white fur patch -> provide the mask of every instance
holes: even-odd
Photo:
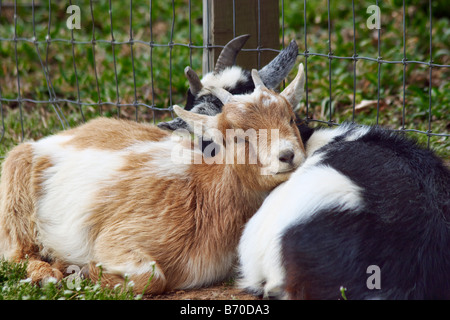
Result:
[[[39,241],[56,257],[62,257],[69,263],[81,265],[90,262],[90,251],[91,247],[87,240],[88,230],[83,225],[84,221],[90,214],[90,207],[97,192],[113,175],[124,163],[122,158],[118,152],[90,149],[81,150],[66,146],[62,147],[61,143],[69,140],[71,136],[52,136],[33,144],[35,157],[45,156],[50,158],[54,165],[44,170],[44,179],[42,186],[44,195],[37,202],[37,225]]]
[[[346,141],[352,141],[357,139],[361,137],[366,134],[371,129],[368,126],[354,127],[350,125],[343,124],[336,128],[332,129],[323,129],[314,131],[310,138],[307,142],[306,146],[306,150],[307,156],[311,155],[316,151],[327,144],[333,139],[344,134],[350,130],[352,131],[343,139]]]
[[[204,76],[201,81],[204,87],[204,88],[209,87],[213,87],[226,88],[233,89],[238,82],[244,82],[248,79],[243,73],[241,68],[237,66],[233,66],[223,70],[223,71],[215,75],[212,71]],[[199,93],[199,96],[210,93],[210,91],[206,89],[202,89]]]
[[[135,263],[134,261],[129,261],[122,264],[112,266],[104,265],[107,272],[112,273],[116,273],[124,275],[126,274],[131,275],[140,275],[148,273],[153,273],[155,277],[164,277],[163,273],[158,267],[154,261],[147,261],[139,263]]]
[[[363,127],[359,127],[352,131],[349,135],[345,137],[345,141],[353,141],[358,139],[368,133],[371,127],[365,126],[361,126]]]
[[[338,205],[342,210],[362,207],[362,201],[360,195],[360,188],[345,176],[330,167],[317,165],[320,160],[320,154],[308,159],[291,177],[288,181],[280,185],[268,196],[259,210],[250,220],[246,226],[239,245],[240,269],[242,278],[239,283],[241,287],[250,289],[259,293],[268,293],[274,291],[283,286],[285,273],[281,260],[281,237],[288,228],[312,218],[315,212]]]
[[[262,91],[262,95],[263,97],[262,102],[265,107],[269,107],[273,104],[279,103],[280,101],[280,99],[276,96],[267,92],[268,91]]]
[[[241,237],[238,249],[240,266],[239,270],[240,274],[240,278],[238,283],[239,287],[252,291],[257,294],[262,294],[264,291],[264,282],[268,280],[270,274],[272,283],[266,283],[266,288],[275,287],[284,281],[284,270],[280,264],[281,257],[279,255],[278,242],[275,236],[277,230],[270,224],[275,220],[275,216],[279,213],[270,210],[277,200],[284,193],[286,183],[283,183],[271,192],[264,202],[262,206],[252,218],[248,222]],[[276,259],[271,262],[267,259]],[[276,272],[271,272],[273,268]]]
[[[316,151],[330,142],[334,138],[343,134],[346,130],[340,126],[334,129],[326,129],[316,130],[311,136],[307,142],[305,147],[306,151],[308,157],[312,155]]]
[[[179,142],[174,141],[170,138],[157,142],[139,142],[128,148],[117,151],[92,149],[94,148],[78,149],[62,144],[71,139],[71,136],[51,136],[32,144],[35,158],[42,157],[49,157],[53,165],[44,170],[43,195],[37,202],[37,227],[39,240],[47,251],[55,257],[59,257],[71,264],[82,265],[94,259],[92,251],[92,244],[88,242],[88,230],[84,224],[91,214],[91,206],[99,190],[118,181],[117,171],[126,164],[126,156],[134,153],[148,153],[153,157],[147,164],[147,173],[156,177],[178,179],[186,177],[189,164],[174,164],[171,160],[172,149],[179,146]],[[187,156],[192,157],[192,150],[187,149]]]
[[[137,153],[142,153],[151,155],[151,159],[147,164],[146,172],[159,178],[174,179],[186,178],[192,157],[191,155],[192,151],[189,147],[191,145],[184,146],[181,139],[176,139],[176,134],[174,133],[173,135],[161,141],[142,142],[134,145],[124,151],[125,154],[131,151]],[[179,150],[181,153],[174,153],[174,150]],[[173,158],[177,156],[182,158]]]

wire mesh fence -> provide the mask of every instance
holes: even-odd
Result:
[[[329,85],[329,101],[333,101],[332,96],[332,59],[345,59],[353,61],[353,87],[352,122],[355,118],[356,98],[356,65],[359,60],[373,61],[377,63],[377,71],[376,124],[379,124],[380,102],[381,87],[382,83],[380,77],[382,64],[398,64],[403,66],[402,77],[402,118],[400,130],[407,132],[415,132],[428,135],[427,145],[430,144],[430,136],[443,136],[448,137],[449,133],[433,133],[431,124],[432,120],[432,95],[431,93],[433,68],[448,68],[450,65],[446,64],[438,64],[433,62],[433,29],[432,0],[428,1],[429,33],[429,61],[417,61],[408,59],[406,49],[406,4],[404,0],[402,3],[402,40],[403,44],[401,60],[387,60],[382,58],[381,51],[381,26],[376,27],[377,37],[377,57],[359,56],[357,52],[355,12],[355,1],[351,2],[353,29],[353,52],[352,56],[338,56],[333,54],[331,35],[330,1],[327,1],[328,45],[328,54],[309,52],[307,45],[307,39],[308,35],[307,28],[307,11],[304,9],[304,37],[305,49],[302,55],[307,59],[311,56],[320,56],[329,59],[329,77],[328,81]],[[429,71],[428,92],[428,130],[407,129],[405,121],[406,105],[406,67],[411,64],[415,64],[427,66]],[[334,124],[332,113],[332,109],[330,106],[328,121],[324,122],[330,125]],[[379,6],[382,2],[377,0],[373,10],[381,10]],[[306,112],[308,115],[308,94],[306,94]],[[307,5],[307,0],[303,0],[305,9]],[[381,19],[381,15],[377,18]]]
[[[203,51],[222,46],[203,40],[203,28],[211,28],[209,21],[203,19],[204,4],[208,5],[212,0],[154,1],[98,1],[92,0],[61,2],[30,1],[0,1],[0,97],[1,121],[0,158],[12,147],[25,139],[36,139],[77,125],[100,115],[128,118],[152,123],[173,117],[172,104],[184,104],[188,86],[182,70],[188,65],[201,72]],[[364,124],[378,124],[413,135],[445,157],[450,157],[449,81],[450,63],[448,42],[449,24],[445,1],[365,1],[317,1],[279,0],[279,47],[267,48],[261,46],[262,33],[251,35],[258,38],[256,47],[242,50],[260,53],[266,50],[278,51],[294,38],[300,47],[298,63],[304,62],[307,77],[306,92],[299,114],[308,121],[335,125],[347,120]],[[380,28],[372,28],[370,23],[374,17],[369,9],[370,5],[379,8]],[[265,23],[259,11],[268,0],[258,0],[257,20],[259,25]],[[233,15],[245,4],[243,0],[226,0],[232,2]],[[76,28],[75,11],[67,9],[72,5],[79,9],[80,29]],[[231,27],[235,36],[237,28],[234,20]]]

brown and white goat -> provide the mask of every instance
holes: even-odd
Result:
[[[212,88],[226,102],[222,113],[215,116],[200,115],[175,107],[175,111],[190,125],[199,122],[205,130],[214,129],[224,135],[226,141],[214,141],[222,147],[212,160],[223,158],[230,144],[245,144],[244,150],[249,153],[254,146],[244,139],[228,139],[226,129],[278,130],[280,148],[272,152],[265,152],[274,142],[269,134],[265,148],[256,149],[257,163],[252,164],[247,161],[243,164],[209,160],[196,164],[189,160],[203,152],[192,147],[193,141],[179,138],[155,126],[122,120],[99,118],[81,126],[34,142],[22,143],[9,153],[3,164],[0,188],[0,255],[15,261],[28,258],[28,275],[35,283],[50,276],[60,279],[67,265],[89,266],[89,276],[95,281],[98,277],[97,263],[101,263],[103,270],[102,285],[122,283],[126,273],[133,282],[137,293],[145,288],[149,278],[154,275],[147,292],[157,293],[172,289],[197,287],[221,280],[229,274],[236,257],[237,244],[245,222],[255,213],[268,193],[277,185],[287,180],[291,172],[304,161],[304,150],[291,106],[297,103],[303,91],[304,79],[302,65],[295,80],[280,94],[265,89],[255,70],[252,74],[257,88],[252,94],[237,96]],[[174,151],[181,149],[186,161],[176,164],[172,163]],[[270,174],[260,175],[261,168],[279,168]],[[240,155],[236,147],[235,159]]]

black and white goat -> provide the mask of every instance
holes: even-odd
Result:
[[[266,199],[262,206],[247,224],[239,245],[241,286],[252,293],[291,299],[340,299],[341,293],[340,288],[346,288],[346,297],[350,299],[450,299],[450,172],[433,152],[422,148],[406,137],[377,127],[368,127],[345,124],[335,129],[322,129],[314,131],[306,143],[307,161],[293,173],[288,181],[277,187]]]
[[[221,52],[216,63],[214,71],[208,73],[200,80],[197,74],[190,67],[186,67],[185,74],[189,83],[189,87],[185,109],[193,112],[212,116],[221,112],[223,104],[218,98],[205,88],[209,87],[222,88],[234,95],[244,94],[253,92],[255,88],[251,75],[251,71],[243,69],[235,64],[236,59],[238,54],[250,36],[251,35],[242,35],[233,39],[227,43]],[[258,73],[265,86],[271,90],[275,90],[287,76],[294,66],[298,53],[298,46],[294,40],[290,42],[289,46],[284,49],[268,64],[259,70]],[[185,129],[190,130],[189,126],[179,117],[167,122],[161,122],[157,125],[163,129],[173,130],[180,129]]]

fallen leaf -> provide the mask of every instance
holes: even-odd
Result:
[[[361,110],[372,106],[376,106],[377,104],[377,100],[362,100],[359,104],[355,105],[355,110]]]

